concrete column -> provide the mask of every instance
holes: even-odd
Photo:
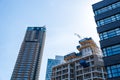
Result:
[[[102,71],[102,78],[105,80],[104,72],[103,67],[101,67]]]
[[[75,68],[74,73],[75,80],[77,80],[76,73],[76,61],[75,63],[75,67],[74,70]]]
[[[70,80],[70,64],[68,64],[68,80]]]

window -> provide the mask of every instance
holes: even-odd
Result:
[[[104,57],[113,55],[118,54],[120,54],[120,43],[119,45],[115,45],[110,47],[104,48],[103,48],[102,52],[103,50],[103,53]]]
[[[100,35],[100,40],[108,39],[109,38],[120,35],[120,28],[117,28],[106,32],[100,33],[100,34],[99,37]]]
[[[107,69],[108,78],[116,77],[120,76],[120,64],[116,64],[118,65],[108,66]]]
[[[115,14],[117,15],[114,15],[110,17],[97,21],[97,26],[99,27],[113,22],[120,20],[120,14]]]
[[[120,2],[116,2],[116,3],[109,5],[105,7],[101,8],[97,10],[95,10],[95,15],[96,15],[109,11],[117,8],[120,7]]]

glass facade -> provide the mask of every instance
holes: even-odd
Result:
[[[116,54],[120,54],[120,44],[112,46],[105,48],[103,48],[103,53],[104,57],[109,56],[115,55]]]
[[[117,29],[110,30],[99,34],[100,40],[102,40],[110,38],[115,36],[119,36],[120,34],[120,28],[115,28]]]
[[[56,56],[56,58],[54,59],[48,59],[47,67],[46,74],[46,79],[44,80],[51,80],[52,71],[52,67],[53,67],[63,62],[64,58],[63,56]]]
[[[108,11],[115,9],[119,7],[120,7],[120,1],[117,2],[112,4],[105,7],[101,8],[97,10],[95,10],[95,15],[101,14]]]
[[[116,15],[111,16],[107,18],[97,21],[97,26],[99,27],[113,22],[118,21],[120,20],[120,14],[116,14]]]
[[[120,22],[119,24],[120,20],[120,0],[103,0],[99,2],[92,5],[93,6],[93,10],[95,15],[97,27],[97,29],[100,39],[101,48],[103,52],[104,58],[103,57],[105,66],[108,76],[108,79],[106,80],[120,80],[120,59],[119,61],[120,55],[120,39],[119,41],[120,33]],[[97,20],[98,19],[100,20]]]
[[[37,61],[37,59],[36,59],[33,61],[32,61],[34,57],[35,59],[34,52],[34,51],[38,51],[38,49],[36,49],[36,45],[38,44],[35,43],[27,42],[27,44],[26,42],[24,46],[25,46],[23,53],[22,51],[23,54],[21,54],[20,53],[19,58],[16,64],[16,67],[19,67],[17,68],[15,73],[17,74],[16,77],[16,79],[15,80],[20,77],[22,77],[19,79],[23,79],[24,78],[25,79],[26,77],[26,80],[29,78],[32,79],[33,77],[33,73],[31,72],[35,72],[30,70],[33,68],[35,68],[35,65]]]
[[[21,48],[19,52],[19,53],[15,66],[11,79],[12,80],[38,80],[38,77],[40,69],[41,60],[43,52],[44,41],[45,39],[45,27],[32,27],[28,27],[28,29],[27,29],[25,37],[21,46]],[[44,28],[44,30],[42,29],[43,28]]]
[[[117,77],[119,77],[120,75],[120,64],[116,64],[118,65],[108,66],[107,68],[108,78]]]

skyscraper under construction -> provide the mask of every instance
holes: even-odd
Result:
[[[41,63],[43,52],[43,50],[45,39],[46,28],[44,27],[28,27],[26,33],[26,34],[22,43],[21,48],[19,52],[18,56],[13,72],[11,79],[12,80],[38,80],[40,69]]]

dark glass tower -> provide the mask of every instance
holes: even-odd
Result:
[[[103,0],[99,2],[92,5],[93,6],[93,10],[95,15],[95,19],[97,26],[97,31],[99,35],[100,39],[100,42],[101,48],[103,52],[104,58],[103,56],[105,66],[107,71],[108,77],[108,79],[106,80],[120,80],[120,0]]]
[[[44,27],[28,27],[26,33],[25,37],[24,38],[23,42],[21,46],[21,48],[19,52],[19,53],[14,69],[11,79],[12,80],[38,80],[40,69],[41,63],[43,52],[43,50],[45,39],[46,28]]]

